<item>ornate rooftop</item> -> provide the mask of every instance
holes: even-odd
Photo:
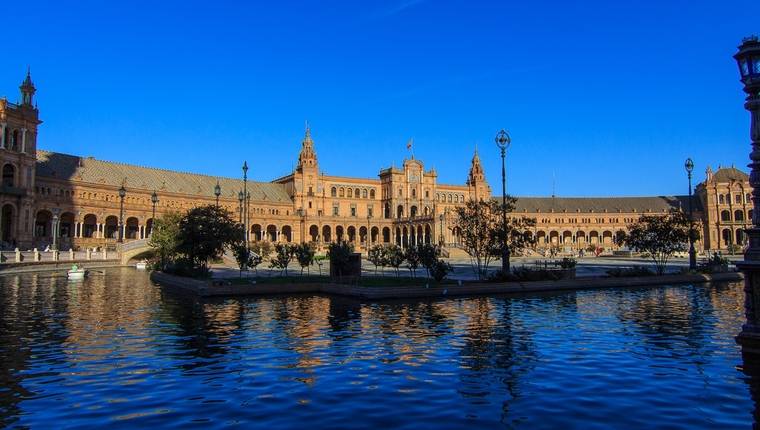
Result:
[[[127,189],[140,189],[149,192],[154,191],[204,196],[213,198],[215,186],[218,180],[221,187],[223,198],[237,198],[238,193],[243,187],[243,180],[237,179],[211,176],[138,166],[95,159],[91,157],[86,158],[60,153],[38,150],[36,170],[37,177],[76,181],[93,184],[119,186],[123,183]],[[248,181],[247,188],[251,194],[251,199],[255,201],[284,202],[292,202],[284,185],[275,183]]]

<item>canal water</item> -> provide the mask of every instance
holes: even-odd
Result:
[[[739,284],[662,287],[643,289],[569,292],[526,297],[468,298],[433,301],[366,303],[351,299],[319,296],[290,296],[197,301],[161,292],[142,271],[115,269],[96,274],[77,284],[55,274],[30,274],[0,277],[0,426],[43,429],[84,428],[299,428],[458,429],[462,428],[705,429],[752,428],[756,405],[751,393],[760,393],[758,380],[744,373],[741,355],[732,338],[741,329],[743,294]]]

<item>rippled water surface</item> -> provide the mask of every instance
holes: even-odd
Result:
[[[94,275],[82,283],[70,283],[62,276],[43,274],[0,277],[0,426],[42,428],[211,428],[232,426],[269,428],[583,428],[751,428],[756,407],[751,394],[759,383],[742,372],[742,357],[732,338],[741,329],[743,295],[740,285],[686,286],[625,290],[585,291],[529,297],[469,298],[440,301],[365,303],[351,299],[316,296],[253,298],[198,301],[163,293],[140,271],[117,269]]]

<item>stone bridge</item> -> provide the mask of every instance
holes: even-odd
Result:
[[[152,250],[152,249],[148,244],[148,238],[143,239],[134,240],[120,244],[117,249],[121,263],[126,264],[132,259],[137,257]]]

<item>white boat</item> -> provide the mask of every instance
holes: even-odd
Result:
[[[75,264],[69,272],[68,270],[67,275],[69,280],[80,280],[85,278],[86,272],[84,268],[78,268]]]
[[[145,261],[139,261],[141,262],[137,262],[135,267],[136,267],[137,270],[146,270],[147,268],[147,262]]]

